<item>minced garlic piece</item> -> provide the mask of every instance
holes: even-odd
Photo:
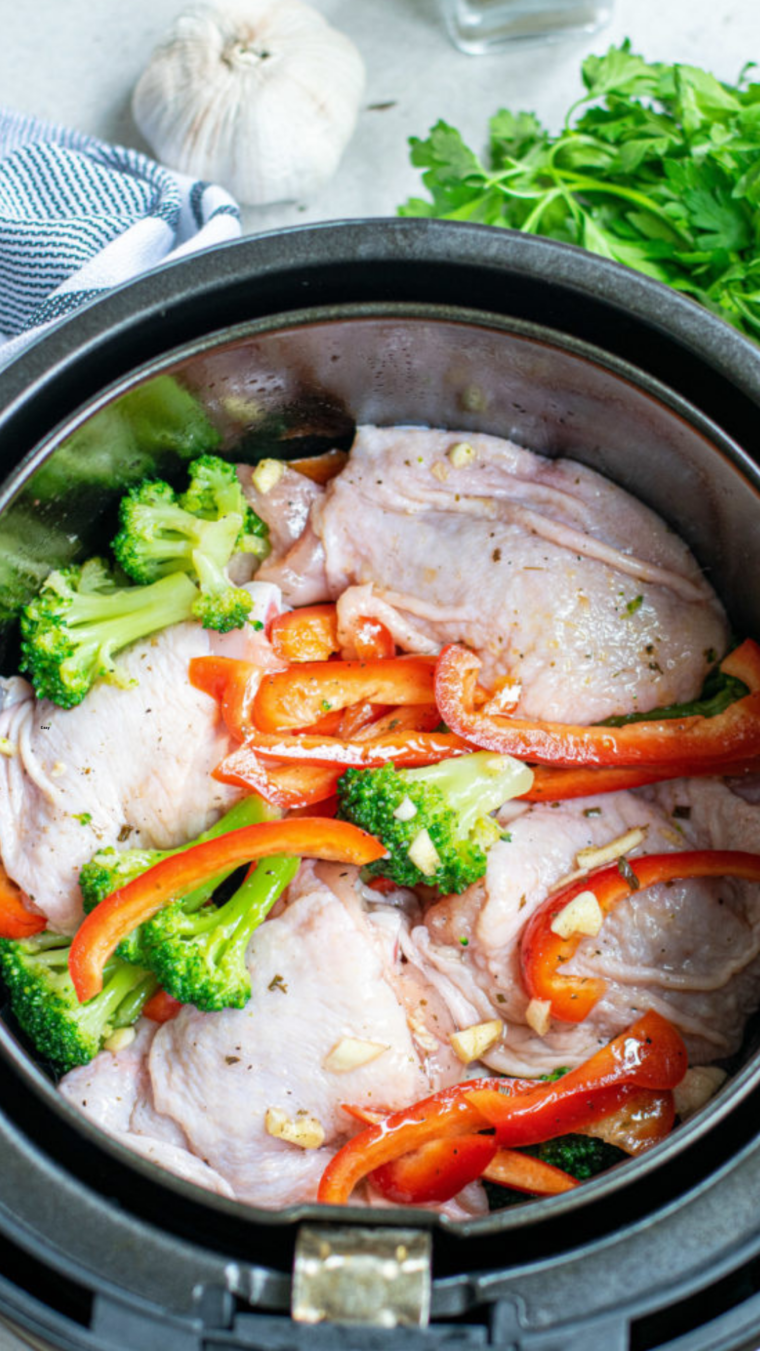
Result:
[[[461,468],[465,467],[474,461],[477,453],[474,447],[469,443],[465,442],[459,442],[450,448],[447,453],[448,460],[454,468]]]
[[[642,843],[646,837],[647,826],[633,828],[601,847],[592,847],[580,850],[577,854],[575,861],[578,868],[584,871],[589,871],[613,862],[628,853]]]
[[[602,926],[603,914],[597,898],[593,891],[587,890],[581,892],[568,902],[553,920],[550,927],[552,932],[564,939],[577,935],[597,936]]]
[[[404,822],[413,819],[417,812],[417,808],[407,794],[402,800],[392,814],[395,819]]]
[[[673,1091],[674,1103],[677,1114],[683,1119],[694,1114],[711,1099],[725,1081],[727,1077],[726,1071],[715,1066],[696,1066],[688,1069],[683,1079]]]
[[[431,473],[438,481],[445,483],[448,478],[448,470],[445,464],[440,461],[436,461],[431,467]]]
[[[540,1037],[545,1037],[551,1024],[551,1001],[535,999],[530,1000],[525,1013],[526,1024]]]
[[[123,1027],[113,1032],[103,1043],[104,1049],[117,1053],[133,1043],[136,1038],[136,1032],[134,1027]]]
[[[331,1049],[322,1061],[322,1068],[332,1073],[344,1073],[360,1067],[376,1059],[389,1049],[389,1045],[352,1037],[342,1037]]]
[[[407,1023],[414,1039],[423,1050],[432,1053],[438,1049],[439,1043],[437,1039],[428,1029],[422,1017],[416,1013],[410,1013],[407,1017]]]
[[[268,494],[277,484],[284,473],[285,467],[281,461],[269,458],[261,460],[252,472],[252,482],[257,491],[263,495]]]
[[[65,776],[67,772],[67,767],[65,763],[59,760],[52,765],[50,772],[50,778],[59,778]]]
[[[467,1064],[478,1059],[490,1049],[501,1039],[505,1026],[501,1020],[496,1019],[473,1025],[451,1035],[449,1039],[455,1053],[462,1063]]]
[[[10,758],[16,756],[18,752],[18,748],[16,744],[12,742],[4,736],[0,738],[0,755]]]
[[[321,1147],[326,1137],[325,1131],[318,1119],[304,1111],[297,1113],[295,1118],[291,1118],[280,1108],[269,1108],[265,1115],[265,1130],[272,1136],[305,1149],[315,1149]]]
[[[440,858],[427,829],[423,828],[416,836],[407,852],[410,860],[425,876],[433,876],[440,865]]]

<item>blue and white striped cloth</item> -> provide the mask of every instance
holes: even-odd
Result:
[[[6,364],[36,337],[85,302],[163,262],[240,236],[239,209],[233,200],[222,188],[172,172],[137,151],[109,144],[65,128],[0,108],[0,367]]]

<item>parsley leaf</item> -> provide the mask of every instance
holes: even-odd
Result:
[[[628,40],[602,56],[587,56],[580,71],[585,92],[569,109],[562,131],[553,136],[532,113],[499,109],[490,120],[487,154],[482,160],[449,124],[439,120],[426,139],[411,138],[411,161],[420,168],[428,198],[412,198],[398,210],[403,216],[435,216],[522,230],[578,245],[676,287],[756,339],[760,339],[760,84],[748,82],[752,67],[744,68],[735,85],[722,82],[705,70],[685,64],[650,63],[632,51]]]

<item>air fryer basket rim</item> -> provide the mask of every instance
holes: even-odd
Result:
[[[597,348],[541,326],[509,320],[494,314],[436,306],[372,304],[290,312],[204,335],[147,362],[114,382],[57,426],[6,481],[5,490],[0,485],[0,511],[16,490],[16,480],[32,476],[37,468],[73,430],[86,423],[93,413],[124,393],[165,372],[180,371],[196,357],[244,346],[246,340],[272,333],[279,336],[297,328],[319,328],[339,323],[370,323],[376,319],[425,324],[452,325],[507,333],[549,349],[560,349],[610,372],[618,382],[632,385],[671,410],[678,419],[688,422],[725,454],[745,475],[754,469],[739,447],[696,409],[653,378]],[[667,1165],[667,1155],[691,1146],[750,1093],[760,1078],[760,1059],[744,1065],[712,1105],[712,1111],[699,1113],[656,1151],[629,1162],[622,1177],[615,1169],[565,1197],[534,1199],[515,1209],[463,1222],[427,1214],[419,1221],[427,1227],[440,1226],[462,1236],[514,1230],[537,1220],[550,1209],[556,1218],[619,1188],[641,1183],[654,1170]],[[0,1048],[53,1112],[65,1116],[96,1141],[102,1134],[57,1095],[47,1079],[15,1044],[4,1026],[0,1025]],[[131,1156],[121,1145],[101,1137],[101,1145],[154,1181],[197,1200],[197,1187],[167,1175],[153,1163]],[[290,1224],[315,1217],[314,1206],[299,1204],[275,1215],[255,1207],[243,1206],[248,1222],[267,1225]],[[223,1212],[239,1211],[242,1204],[209,1194],[206,1203]],[[383,1219],[392,1224],[400,1222],[394,1212],[383,1212]],[[356,1206],[351,1217],[358,1221],[364,1211]]]
[[[76,410],[72,399],[84,391],[86,404],[110,366],[112,382],[121,346],[127,363],[150,325],[172,329],[170,307],[196,304],[199,310],[216,289],[220,273],[225,287],[243,284],[251,274],[280,275],[282,286],[294,288],[293,276],[300,269],[330,269],[359,260],[372,271],[387,265],[429,262],[507,273],[514,271],[545,285],[549,264],[554,269],[550,283],[599,304],[600,308],[636,316],[650,331],[662,333],[728,379],[756,406],[760,401],[760,353],[723,322],[654,282],[569,247],[477,227],[444,225],[440,222],[370,221],[296,229],[220,247],[207,256],[168,266],[96,303],[54,331],[0,374],[0,434],[17,426],[34,428],[39,412],[30,415],[30,406],[41,401],[44,390],[62,391],[65,381],[85,367],[84,377],[61,402],[67,416]],[[288,302],[278,317],[298,323],[297,306]],[[707,430],[711,419],[698,414],[700,425]],[[732,437],[722,438],[733,459]],[[687,402],[669,397],[670,406]],[[707,1179],[702,1190],[709,1191],[713,1180]],[[172,363],[166,358],[149,366]],[[147,1164],[148,1176],[157,1172]]]

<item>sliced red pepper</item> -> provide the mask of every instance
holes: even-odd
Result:
[[[470,753],[474,748],[454,733],[397,731],[376,735],[368,733],[366,740],[355,737],[351,742],[335,738],[283,733],[273,734],[254,730],[248,736],[246,744],[265,761],[295,762],[300,764],[365,768],[378,767],[392,762],[398,766],[425,766],[450,757]]]
[[[481,662],[474,652],[454,644],[444,647],[437,662],[435,679],[436,703],[447,726],[474,745],[529,761],[560,766],[656,766],[669,765],[684,773],[721,773],[726,766],[760,757],[760,647],[749,639],[721,662],[720,670],[745,682],[750,692],[713,717],[694,716],[628,724],[621,727],[587,726],[533,721],[477,712],[475,705],[475,689]]]
[[[551,926],[566,905],[582,892],[592,891],[604,916],[620,901],[636,891],[662,882],[699,877],[735,876],[760,882],[760,855],[736,851],[716,851],[706,850],[654,854],[599,869],[576,880],[541,904],[528,921],[521,940],[521,965],[523,982],[530,997],[551,1002],[551,1016],[574,1024],[583,1021],[604,993],[607,984],[601,979],[563,974],[564,967],[575,953],[582,935],[576,933],[565,939],[554,932]]]
[[[448,1201],[469,1184],[479,1178],[495,1157],[497,1146],[494,1136],[474,1133],[466,1133],[434,1140],[414,1151],[381,1166],[369,1174],[369,1181],[388,1199],[399,1204],[423,1204]]]
[[[386,856],[383,846],[370,835],[347,822],[303,817],[262,823],[235,830],[164,859],[123,887],[113,892],[87,916],[73,939],[69,956],[69,967],[79,1002],[84,1002],[101,992],[104,965],[121,940],[173,899],[185,895],[201,882],[230,867],[274,854],[295,855],[351,863],[361,866]]]
[[[499,1149],[481,1175],[486,1179],[511,1189],[534,1195],[559,1195],[579,1186],[578,1180],[562,1170],[530,1155],[507,1149]]]
[[[342,769],[328,768],[318,764],[306,764],[264,765],[250,744],[243,744],[229,754],[212,772],[212,777],[219,781],[256,792],[268,802],[285,810],[310,806],[334,795]]]
[[[669,1134],[673,1127],[675,1119],[675,1110],[673,1094],[670,1090],[656,1092],[648,1088],[632,1089],[628,1096],[611,1112],[594,1121],[591,1125],[579,1132],[600,1139],[634,1156],[644,1152]]]
[[[23,902],[21,889],[9,878],[1,864],[0,867],[0,938],[15,939],[27,938],[44,931],[47,922],[44,916],[32,913],[26,907]]]
[[[640,1087],[662,1090],[674,1087],[682,1078],[688,1063],[684,1043],[675,1028],[655,1012],[649,1012],[586,1062],[555,1082],[536,1084],[530,1081],[480,1080],[453,1086],[367,1127],[339,1150],[327,1167],[320,1183],[318,1200],[331,1204],[345,1204],[359,1181],[377,1169],[437,1139],[476,1132],[494,1125],[498,1145],[509,1147],[535,1143],[581,1129],[613,1111]]]
[[[192,685],[208,694],[219,702],[222,718],[231,735],[240,741],[244,740],[251,727],[251,705],[261,674],[260,668],[254,664],[240,660],[216,656],[205,656],[191,659],[189,665],[189,678]]]
[[[301,608],[278,615],[272,622],[269,635],[272,646],[277,656],[289,663],[321,661],[340,651],[336,605],[332,604],[321,604]]]
[[[676,778],[694,776],[695,770],[685,765],[671,765],[640,767],[596,767],[555,768],[536,764],[533,768],[534,779],[530,789],[520,799],[534,802],[563,801],[630,789]],[[751,762],[721,765],[720,775],[742,775],[753,771],[758,767]],[[699,774],[707,774],[709,770],[700,770]]]
[[[175,1018],[183,1008],[183,1004],[160,987],[153,996],[146,1003],[143,1009],[143,1015],[153,1021],[162,1024]]]
[[[301,662],[298,669],[264,676],[254,699],[253,713],[256,726],[266,732],[303,727],[315,721],[325,712],[365,701],[390,705],[433,703],[434,660],[428,657],[408,656],[386,660]]]
[[[336,733],[341,739],[349,740],[370,728],[387,713],[387,705],[363,701],[348,707],[344,712],[338,714],[339,721]]]
[[[376,618],[360,616],[354,628],[352,634],[352,641],[357,657],[362,660],[394,658],[396,651],[396,645],[391,633],[385,625]]]
[[[582,1131],[632,1097],[632,1089],[670,1090],[680,1082],[688,1066],[687,1051],[676,1028],[656,1012],[651,1010],[580,1066],[553,1082],[542,1084],[530,1093],[509,1096],[494,1089],[477,1087],[468,1097],[468,1102],[495,1128],[498,1144],[512,1148],[540,1143],[562,1134]]]
[[[339,473],[344,468],[348,458],[347,452],[335,449],[317,456],[289,461],[287,466],[317,483],[324,485]]]

